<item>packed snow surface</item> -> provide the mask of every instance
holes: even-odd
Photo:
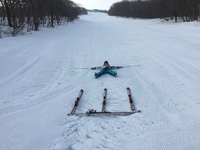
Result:
[[[157,20],[137,20],[125,18],[113,17],[99,13],[90,13],[89,15],[81,16],[79,20],[67,25],[53,29],[43,29],[28,35],[0,39],[0,150],[134,150],[200,150],[200,144],[200,31],[200,22],[184,23],[168,23]],[[81,114],[91,108],[101,111],[102,107],[103,93],[104,88],[108,89],[106,107],[107,111],[131,111],[126,88],[130,87],[136,109],[143,112],[127,116],[102,116],[88,117],[68,116],[81,89],[85,90],[76,111]],[[118,74],[117,79],[107,74],[95,80],[94,73],[99,70],[81,69],[77,68],[88,68],[102,65],[105,60],[109,61],[110,65],[116,66],[139,65],[115,70]]]

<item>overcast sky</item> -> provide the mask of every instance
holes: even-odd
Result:
[[[120,2],[122,0],[71,0],[74,2],[81,5],[83,7],[87,9],[98,9],[109,10],[110,6],[114,3],[116,2]]]

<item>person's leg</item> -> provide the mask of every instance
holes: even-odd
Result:
[[[95,73],[95,77],[97,78],[101,76],[103,74],[107,72],[105,71],[107,70],[103,69],[97,73]]]
[[[117,72],[114,71],[110,69],[108,69],[107,72],[108,73],[113,76],[116,77],[117,76]]]

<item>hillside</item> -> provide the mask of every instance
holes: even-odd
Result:
[[[200,96],[199,92],[200,86],[200,26],[198,22],[176,24],[163,22],[156,20],[135,20],[108,16],[103,13],[91,13],[80,17],[80,19],[68,25],[54,29],[44,29],[29,35],[0,39],[0,139],[0,150],[7,150],[95,150],[200,150]],[[85,90],[77,108],[77,113],[85,112],[92,108],[101,112],[103,88],[108,89],[106,107],[107,111],[131,111],[126,90],[127,86],[131,89],[136,109],[143,111],[130,116],[94,117],[79,117],[66,115],[71,111],[80,89]],[[74,69],[101,66],[106,59],[112,65],[117,66],[136,65],[140,66],[117,69],[117,79],[107,74],[97,79],[93,78],[96,70],[84,69]]]

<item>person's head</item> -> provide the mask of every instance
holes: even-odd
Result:
[[[107,59],[105,62],[104,60],[104,64],[108,64],[108,63]]]

